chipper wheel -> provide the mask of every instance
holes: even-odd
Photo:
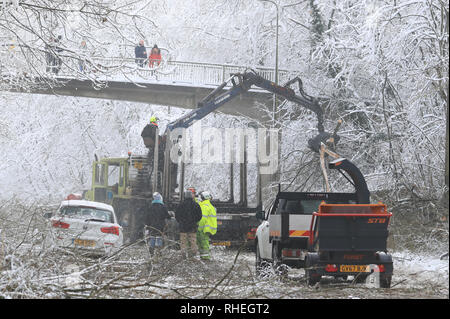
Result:
[[[381,273],[379,278],[380,282],[379,281],[380,288],[390,288],[391,286],[392,274],[387,274]]]
[[[380,272],[379,275],[379,284],[380,288],[390,288],[391,286],[392,277],[393,271],[393,265],[392,256],[388,253],[379,253],[378,256],[384,266],[384,272]]]

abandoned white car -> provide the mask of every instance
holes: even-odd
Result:
[[[118,223],[112,206],[101,203],[82,200],[64,200],[61,204],[56,213],[50,219],[53,232],[53,237],[57,246],[67,248],[72,248],[79,249],[94,254],[109,254],[115,251],[121,247],[123,243],[123,233],[122,228]]]

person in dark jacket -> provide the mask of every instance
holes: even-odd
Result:
[[[59,45],[60,41],[62,38],[61,34],[56,38],[51,38],[49,44],[46,44],[46,56],[47,66],[46,71],[48,72],[52,72],[56,74],[58,74],[61,68],[62,61],[58,54],[59,53],[63,51],[63,50]]]
[[[141,133],[141,138],[142,136],[144,144],[148,149],[153,148],[155,144],[155,140],[158,127],[158,120],[156,116],[151,116],[150,121],[150,123],[145,126]]]
[[[158,120],[155,115],[150,118],[150,123],[146,125],[142,131],[141,136],[143,140],[144,144],[148,149],[147,158],[148,164],[150,168],[150,172],[149,176],[151,176],[155,173],[154,167],[155,145],[156,139],[158,132]],[[164,166],[165,144],[165,135],[158,135],[158,173],[162,174]],[[160,180],[158,180],[157,188],[160,189]],[[172,171],[176,173],[176,171]]]
[[[184,194],[184,201],[180,203],[175,212],[175,218],[179,224],[180,238],[180,245],[183,255],[189,258],[196,256],[197,252],[196,234],[198,226],[198,222],[202,219],[202,213],[201,209],[199,205],[194,199],[195,194],[190,190],[186,190]]]
[[[169,214],[166,206],[163,202],[163,198],[159,193],[155,192],[153,195],[153,200],[149,211],[146,216],[145,223],[148,232],[149,244],[149,248],[151,253],[153,254],[155,247],[161,247],[163,244],[162,236],[166,225],[166,220],[171,218]]]
[[[139,43],[139,45],[135,47],[135,62],[141,67],[145,66],[144,65],[144,63],[147,58],[147,53],[146,48],[144,45],[144,40],[140,40]]]

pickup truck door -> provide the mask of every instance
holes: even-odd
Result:
[[[257,230],[257,233],[259,249],[260,255],[262,259],[271,259],[272,257],[272,242],[269,242],[270,228],[269,220],[269,216],[271,212],[273,207],[273,202],[269,209],[266,213],[265,219],[260,225]]]
[[[262,259],[271,259],[271,256],[272,244],[269,240],[269,221],[265,220],[259,225],[260,233],[258,236],[258,240],[260,255]]]

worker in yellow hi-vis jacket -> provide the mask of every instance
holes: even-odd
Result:
[[[199,250],[201,260],[210,260],[210,252],[209,239],[210,235],[216,234],[217,230],[217,223],[216,210],[214,206],[210,203],[211,197],[210,193],[206,191],[200,192],[200,200],[199,204],[201,208],[202,212],[202,218],[198,224],[197,239],[197,243]]]

